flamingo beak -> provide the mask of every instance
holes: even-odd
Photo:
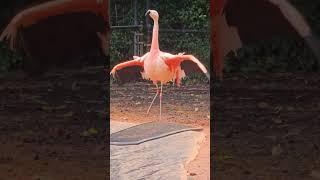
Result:
[[[150,14],[150,10],[148,10],[145,15],[146,16]]]

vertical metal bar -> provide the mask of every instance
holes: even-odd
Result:
[[[143,21],[140,22],[141,28],[140,27],[139,31],[141,34],[139,42],[140,42],[139,45],[139,54],[141,57],[144,53],[144,40],[143,36],[144,38],[143,29],[143,25],[142,27]]]
[[[138,46],[139,41],[137,33],[138,33],[136,29],[134,32],[134,55],[139,55],[138,48],[139,44]],[[134,0],[134,25],[137,25],[137,0]]]
[[[118,17],[117,6],[115,2],[115,8],[114,6],[115,10],[115,23],[116,21],[115,25],[119,25],[118,22]]]
[[[137,14],[137,0],[134,0],[134,25],[138,25]]]
[[[147,45],[149,45],[151,41],[150,36],[150,18],[146,16],[146,23],[147,37]],[[149,0],[146,0],[146,9],[145,13],[148,9],[149,11],[150,5],[150,4]]]
[[[134,31],[134,33],[133,37],[134,35],[133,39],[134,37],[133,42],[134,40],[133,45],[133,52],[134,54],[132,55],[137,55],[137,44],[136,31]]]

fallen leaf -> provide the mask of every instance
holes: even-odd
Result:
[[[69,112],[64,114],[60,117],[66,117],[64,118],[71,117],[75,114],[73,112]]]
[[[283,149],[282,149],[280,144],[277,145],[272,148],[272,156],[277,156],[281,155],[282,152],[283,154]]]
[[[87,131],[83,131],[80,136],[85,137],[89,137],[90,135],[90,133],[86,130]]]
[[[98,130],[94,128],[89,128],[89,129],[84,131],[79,135],[83,137],[88,137],[93,136],[98,134]]]
[[[280,119],[278,118],[273,118],[272,121],[276,124],[280,124],[284,122]]]
[[[94,135],[98,134],[98,130],[94,128],[89,128],[88,131],[90,134],[90,135]]]

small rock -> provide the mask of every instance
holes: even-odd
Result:
[[[37,153],[35,154],[33,159],[35,160],[39,160],[39,154]]]
[[[72,83],[72,88],[71,86],[72,91],[76,91],[80,89],[80,87],[79,87],[77,82],[76,81]]]
[[[62,117],[66,118],[74,116],[74,113],[73,112],[70,112],[66,113],[58,117]]]
[[[268,136],[264,136],[267,138],[275,142],[278,138],[276,137],[278,136],[272,135]]]
[[[316,179],[320,179],[320,172],[316,170],[312,170],[310,174],[310,176]]]
[[[294,111],[296,109],[294,107],[290,106],[288,106],[287,109],[287,111]]]
[[[281,155],[281,154],[283,151],[283,149],[282,149],[280,144],[277,145],[272,148],[272,156],[277,156]]]
[[[276,124],[281,124],[283,121],[282,120],[278,118],[275,118],[271,120]]]
[[[285,138],[293,136],[297,136],[301,134],[302,129],[298,128],[292,128],[294,129],[289,129],[287,134],[284,135]]]
[[[265,109],[269,107],[269,104],[265,102],[260,102],[259,104],[258,102],[258,107],[262,109]]]
[[[238,81],[240,79],[237,77],[232,77],[231,79],[234,81]]]

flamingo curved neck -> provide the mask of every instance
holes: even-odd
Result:
[[[154,20],[153,32],[152,37],[151,47],[150,51],[157,51],[161,50],[159,48],[158,36],[159,32],[159,24],[157,20]]]

